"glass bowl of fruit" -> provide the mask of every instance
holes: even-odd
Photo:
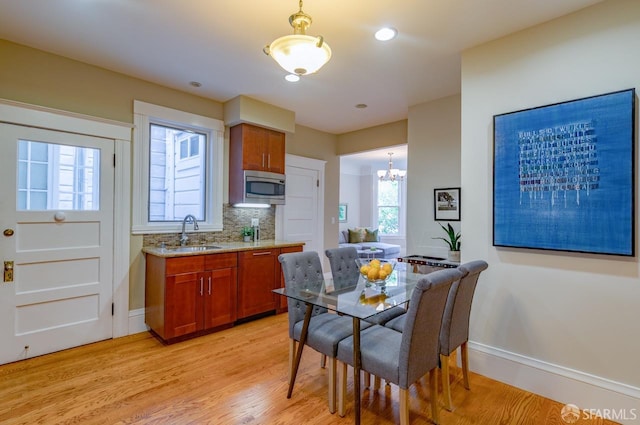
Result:
[[[374,285],[384,287],[387,281],[391,275],[396,265],[396,260],[390,259],[365,259],[361,258],[356,260],[357,264],[358,264],[360,273],[367,282],[367,286]]]

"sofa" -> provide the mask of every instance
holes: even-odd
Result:
[[[384,243],[379,241],[378,229],[357,228],[339,231],[338,247],[355,247],[358,252],[359,257],[364,258],[397,258],[400,254],[400,245]]]

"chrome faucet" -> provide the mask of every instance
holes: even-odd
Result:
[[[186,233],[185,227],[187,222],[191,222],[193,223],[194,231],[197,231],[199,228],[196,219],[193,215],[189,214],[188,213],[183,220],[182,225],[182,230],[180,239],[180,243],[181,247],[186,245],[189,238],[188,237]]]

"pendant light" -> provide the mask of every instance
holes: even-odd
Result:
[[[289,22],[294,30],[293,34],[278,38],[264,48],[263,51],[266,55],[270,56],[284,69],[291,74],[302,75],[307,75],[317,72],[322,66],[328,62],[331,57],[331,49],[321,36],[314,37],[306,34],[306,29],[312,24],[312,17],[302,11],[303,1],[299,0],[299,12],[292,14],[289,18]]]
[[[392,157],[393,153],[388,153],[389,156],[388,169],[377,170],[377,174],[380,181],[390,181],[403,180],[406,175],[406,170],[396,169],[398,168],[393,168]]]

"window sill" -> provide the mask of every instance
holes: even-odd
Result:
[[[142,234],[178,233],[182,232],[182,223],[172,223],[170,224],[146,225],[133,225],[130,233],[135,235]],[[217,225],[199,222],[198,224],[199,230],[195,232],[205,232],[222,231],[223,229],[222,225]],[[188,223],[187,227],[188,233],[193,233],[193,225]]]

